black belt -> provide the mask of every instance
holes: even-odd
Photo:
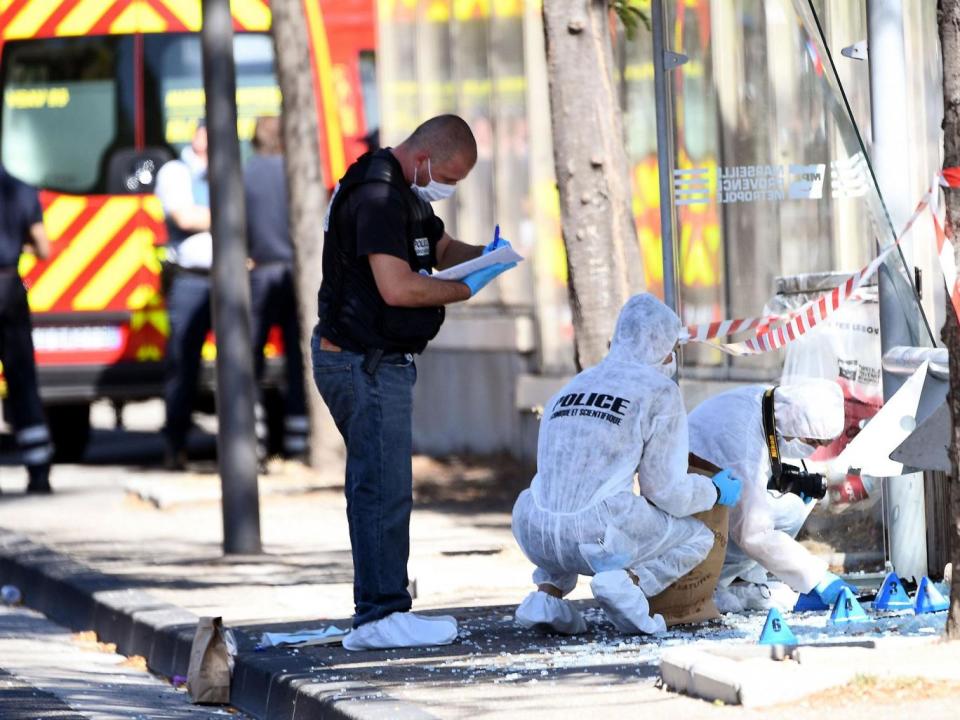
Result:
[[[210,277],[211,273],[211,270],[198,268],[188,268],[175,264],[172,266],[176,272],[180,272],[203,277]]]

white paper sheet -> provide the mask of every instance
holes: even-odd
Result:
[[[330,626],[317,630],[309,630],[290,633],[273,633],[267,632],[263,633],[258,647],[263,648],[289,646],[299,646],[334,643],[340,640],[349,632],[334,626]]]
[[[472,273],[499,263],[508,263],[519,262],[525,259],[510,247],[501,247],[487,254],[433,274],[433,278],[444,280],[460,280]]]

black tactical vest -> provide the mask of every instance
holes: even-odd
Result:
[[[340,211],[346,198],[359,186],[369,183],[386,183],[392,185],[406,206],[408,219],[405,234],[409,265],[414,272],[432,273],[432,255],[428,238],[436,219],[428,204],[412,193],[388,149],[362,155],[349,169],[340,182],[330,205],[328,226],[324,236],[324,253],[335,252],[334,273],[327,271],[332,291],[321,287],[318,299],[322,325],[333,328],[337,338],[346,340],[346,349],[363,352],[375,349],[391,352],[420,353],[438,333],[446,315],[444,307],[409,308],[389,306],[381,298],[374,317],[363,318],[343,312],[351,289],[345,281],[347,268],[367,259],[357,259],[352,235],[338,226]]]

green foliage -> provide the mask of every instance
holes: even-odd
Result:
[[[643,5],[649,6],[649,0],[610,0],[610,5],[620,20],[624,27],[628,41],[635,39],[637,31],[641,23],[644,25],[647,31],[651,31],[651,24],[649,16],[644,8],[640,7]]]

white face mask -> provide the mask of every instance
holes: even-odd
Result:
[[[428,175],[430,179],[426,186],[420,186],[416,183],[417,175],[417,168],[415,168],[414,179],[411,188],[420,198],[427,202],[433,202],[446,199],[453,195],[456,189],[455,185],[441,183],[433,180],[430,163],[430,159],[428,157]]]
[[[779,442],[780,451],[782,456],[788,458],[797,459],[808,458],[817,451],[816,447],[803,442],[799,439],[794,439],[789,441],[785,441],[781,438]]]
[[[676,352],[672,352],[670,361],[668,363],[656,365],[656,368],[659,372],[670,378],[675,376],[677,369],[677,357]]]

